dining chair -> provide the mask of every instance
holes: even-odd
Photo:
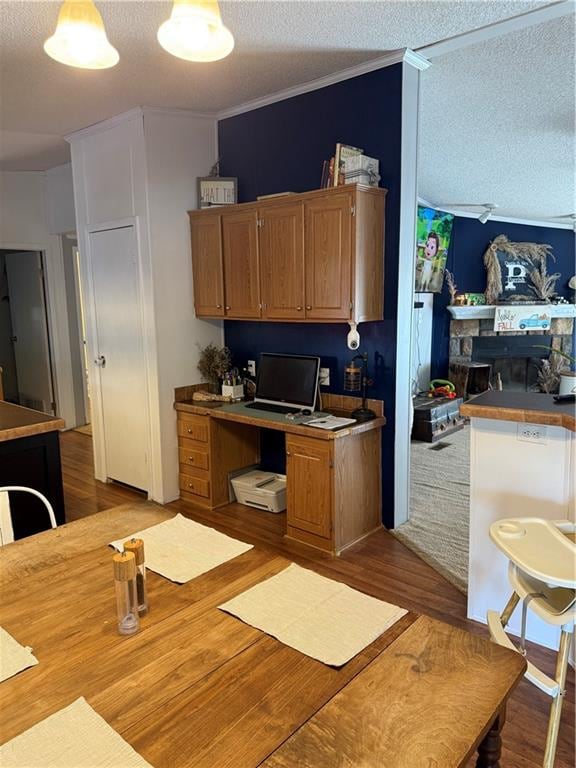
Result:
[[[556,750],[571,642],[573,638],[576,615],[576,545],[572,538],[576,532],[576,525],[568,520],[552,521],[537,518],[511,518],[497,521],[490,526],[490,538],[509,560],[508,576],[513,592],[502,613],[492,610],[487,611],[487,619],[492,641],[526,655],[525,640],[528,609],[548,624],[560,628],[560,640],[554,678],[550,677],[528,661],[525,677],[552,698],[543,768],[553,768]],[[521,639],[518,649],[504,631],[520,600],[522,603]]]
[[[0,486],[0,547],[14,541],[14,535],[10,509],[9,494],[13,492],[24,492],[32,494],[42,501],[47,510],[52,529],[57,527],[55,515],[52,506],[48,500],[43,494],[36,490],[31,488],[20,486]]]

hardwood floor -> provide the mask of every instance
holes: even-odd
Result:
[[[487,636],[486,627],[466,619],[466,600],[462,594],[391,535],[382,529],[335,559],[295,543],[286,542],[283,537],[285,516],[262,513],[237,504],[212,512],[199,509],[186,502],[176,501],[167,507],[243,540],[290,556],[292,560],[376,597]],[[66,512],[67,520],[74,520],[129,501],[144,500],[145,495],[132,489],[117,485],[101,483],[93,479],[92,442],[89,436],[75,432],[61,434],[61,446]],[[503,733],[504,747],[501,763],[502,768],[541,768],[551,699],[526,681],[522,681],[508,705],[507,720]],[[574,738],[574,673],[571,669],[564,705],[555,768],[573,768],[575,763]],[[529,651],[532,660],[549,673],[553,673],[555,653],[532,646]],[[474,693],[471,689],[470,698],[473,703]]]
[[[88,435],[80,433],[75,430],[71,430],[60,434],[60,441],[65,507],[67,521],[76,520],[123,503],[139,499],[146,500],[146,494],[118,484],[107,484],[94,480],[92,438]]]

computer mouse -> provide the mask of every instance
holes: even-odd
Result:
[[[305,416],[308,416],[312,414],[312,412],[310,409],[304,408],[306,409],[302,409],[301,414]]]

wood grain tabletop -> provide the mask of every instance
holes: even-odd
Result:
[[[41,412],[3,401],[0,401],[0,441],[5,441],[63,429],[66,422],[61,418],[53,417]]]
[[[471,398],[459,408],[462,416],[555,426],[559,426],[571,431],[576,431],[576,407],[574,402],[556,402],[553,395],[541,393],[508,391],[489,391]]]
[[[124,638],[116,632],[112,551],[105,543],[166,519],[171,514],[154,504],[120,507],[4,547],[0,552],[2,575],[0,624],[21,643],[32,647],[39,664],[0,684],[0,743],[7,741],[81,696],[155,768],[256,768],[321,767],[404,768],[464,766],[485,737],[526,668],[523,657],[437,620],[409,613],[342,668],[333,669],[306,656],[217,609],[218,605],[287,567],[289,560],[258,547],[181,586],[148,571],[150,609],[138,634]],[[480,765],[497,766],[490,756]]]

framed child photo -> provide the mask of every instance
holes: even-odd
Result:
[[[451,238],[454,215],[445,212],[418,205],[416,259],[415,293],[442,293],[447,254]]]

